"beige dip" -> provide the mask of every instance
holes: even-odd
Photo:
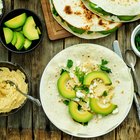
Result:
[[[19,70],[13,71],[15,70],[10,71],[8,68],[4,67],[0,67],[0,113],[4,113],[9,112],[12,110],[17,108],[21,106],[24,101],[25,101],[26,97],[25,97],[19,93],[18,92],[14,86],[11,86],[11,85],[4,82],[2,82],[6,80],[10,80],[13,81],[16,85],[17,83],[17,85],[22,92],[27,93],[28,91],[28,85],[25,81],[25,75]]]

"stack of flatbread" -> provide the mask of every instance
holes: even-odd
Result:
[[[136,20],[140,18],[140,8],[138,7],[138,3],[140,6],[140,0],[134,1],[136,0],[50,0],[51,9],[53,16],[60,25],[68,31],[77,36],[82,38],[89,39],[95,39],[99,38],[104,37],[116,31],[122,24],[122,22],[128,22]]]

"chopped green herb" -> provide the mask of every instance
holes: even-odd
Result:
[[[70,68],[73,66],[73,61],[69,59],[67,62],[67,67]]]
[[[102,59],[101,65],[104,65],[108,64],[108,61],[104,59]]]
[[[102,71],[106,71],[107,73],[111,73],[111,69],[103,65],[101,65],[100,68]]]
[[[65,72],[67,72],[67,70],[63,69],[61,69],[61,71],[60,75],[61,75]]]
[[[100,67],[101,70],[107,72],[107,73],[111,73],[111,69],[105,66],[107,63],[108,65],[108,61],[104,59],[102,59]]]
[[[75,71],[75,75],[76,75],[80,83],[83,83],[85,73],[81,71],[79,67],[76,67]]]
[[[64,100],[63,103],[68,106],[69,104],[69,100]]]
[[[140,52],[140,34],[138,34],[137,36],[136,34],[135,40],[135,44],[138,51]]]
[[[103,96],[107,96],[108,95],[107,91],[104,91],[102,95]]]
[[[80,90],[84,90],[86,93],[87,95],[89,92],[89,88],[87,86],[83,85],[79,86],[75,86],[74,89],[76,91]]]

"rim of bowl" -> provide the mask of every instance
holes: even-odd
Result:
[[[136,55],[140,57],[140,53],[137,49],[135,43],[135,38],[138,33],[140,34],[140,24],[136,26],[132,32],[131,37],[131,46]]]
[[[5,48],[11,52],[13,52],[17,54],[22,54],[30,52],[36,48],[38,47],[42,40],[44,35],[44,30],[43,29],[44,27],[42,23],[40,18],[35,12],[25,8],[18,8],[13,10],[12,10],[4,15],[3,16],[1,19],[0,24],[0,28],[2,28],[1,23],[2,25],[3,20],[10,14],[13,12],[20,11],[18,10],[23,10],[23,13],[25,11],[26,12],[27,11],[31,13],[32,15],[37,17],[40,23],[40,25],[42,29],[41,34],[39,40],[37,44],[31,48],[32,49],[22,51],[21,49],[21,51],[15,50],[13,50],[6,46],[6,45],[1,38],[1,35],[0,37],[0,41]]]
[[[28,73],[26,72],[25,71],[19,64],[12,62],[4,61],[0,61],[0,67],[5,67],[9,68],[9,66],[16,68],[12,70],[16,70],[19,69],[23,74],[24,72],[28,85],[28,90],[27,94],[30,94],[31,92],[31,83],[30,78]],[[28,99],[26,98],[24,102],[17,108],[13,109],[9,112],[4,113],[0,113],[0,117],[4,116],[8,116],[14,114],[20,110],[20,108],[21,110],[23,106],[24,106]],[[2,65],[4,66],[1,66]]]

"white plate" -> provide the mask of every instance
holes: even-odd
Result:
[[[134,88],[133,87],[133,82],[129,71],[126,65],[122,59],[112,51],[102,46],[94,44],[79,44],[70,47],[62,51],[55,56],[54,57],[49,63],[46,67],[44,71],[41,79],[40,88],[40,97],[43,108],[45,113],[51,122],[58,128],[66,133],[67,133],[74,136],[87,138],[100,136],[105,134],[113,130],[114,129],[124,120],[128,113],[130,109],[132,104]],[[68,111],[68,107],[64,104],[61,102],[59,102],[61,98],[58,92],[57,87],[57,81],[59,77],[61,69],[61,66],[66,65],[68,59],[72,59],[75,66],[77,61],[79,61],[83,62],[90,61],[94,63],[100,64],[102,59],[108,60],[109,62],[108,67],[110,67],[112,71],[110,75],[112,82],[116,85],[115,89],[115,94],[113,98],[113,102],[118,105],[119,111],[119,113],[115,115],[109,115],[97,121],[94,117],[90,122],[89,122],[87,126],[84,126],[80,124],[73,121],[70,116]],[[115,84],[118,79],[120,82],[119,84]]]

